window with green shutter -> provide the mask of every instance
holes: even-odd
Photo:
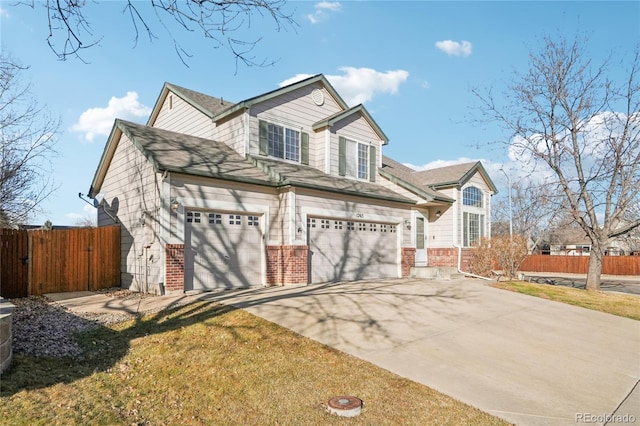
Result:
[[[374,146],[347,139],[343,137],[339,137],[339,175],[351,177],[366,180],[375,180],[376,151]],[[373,176],[370,175],[373,169]]]
[[[260,120],[259,123],[259,154],[292,161],[305,164],[309,164],[309,134],[300,131]]]

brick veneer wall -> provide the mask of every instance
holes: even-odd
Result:
[[[165,291],[184,291],[184,244],[167,244],[165,250],[166,265],[165,276]]]
[[[286,245],[282,246],[266,246],[266,281],[267,285],[282,285],[305,284],[308,282],[308,256],[309,250],[308,246],[294,245]]]
[[[457,267],[458,257],[458,248],[427,248],[427,258],[428,266],[439,267]]]
[[[411,248],[403,247],[401,250],[401,267],[402,277],[409,277],[411,268],[415,266],[415,258],[416,248]]]
[[[429,248],[427,251],[428,266],[441,267],[458,267],[458,248]],[[461,252],[461,270],[468,272],[470,271],[470,261],[474,248],[463,248]]]

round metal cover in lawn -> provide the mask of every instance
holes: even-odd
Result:
[[[328,403],[327,409],[332,413],[344,417],[354,417],[360,414],[362,409],[362,401],[358,398],[351,396],[338,396],[330,399]]]

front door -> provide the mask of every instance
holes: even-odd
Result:
[[[414,232],[416,248],[415,261],[415,266],[427,266],[427,256],[425,244],[426,236],[425,229],[426,221],[424,216],[416,211],[415,224],[415,232]]]

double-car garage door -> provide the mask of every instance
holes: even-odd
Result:
[[[310,256],[310,282],[315,283],[358,280],[372,278],[398,277],[399,246],[396,225],[391,223],[363,222],[317,217],[309,217],[307,221],[309,250]]]
[[[186,215],[185,238],[185,290],[212,290],[248,287],[262,284],[262,233],[260,227],[260,217],[255,215],[216,212],[188,211]]]

